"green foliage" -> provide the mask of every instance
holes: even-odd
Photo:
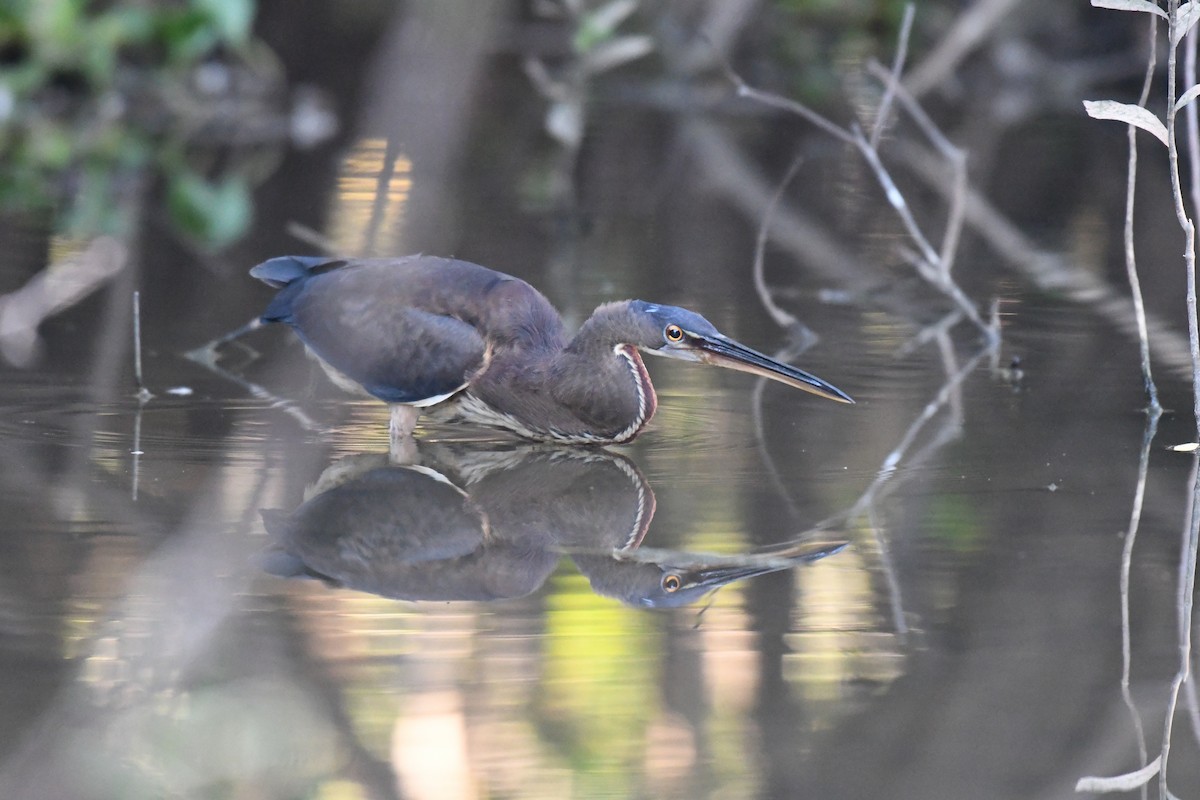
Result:
[[[978,550],[985,538],[985,528],[978,517],[976,509],[959,495],[937,496],[931,506],[927,528],[932,536],[936,537],[947,550],[965,554],[973,553]]]
[[[51,213],[57,228],[71,234],[124,233],[134,217],[129,208],[155,171],[165,174],[169,210],[179,229],[212,247],[230,243],[244,232],[252,216],[247,181],[237,177],[203,180],[177,154],[185,148],[172,141],[174,99],[188,95],[191,71],[215,55],[237,54],[250,45],[255,0],[115,0],[104,4],[82,0],[4,0],[0,5],[0,209]]]
[[[769,28],[773,38],[766,63],[793,83],[784,90],[806,102],[820,103],[839,93],[839,62],[844,60],[861,61],[865,51],[882,46],[890,53],[908,0],[776,0],[772,10],[777,19]]]
[[[643,613],[623,607],[590,591],[581,575],[555,577],[546,617],[543,691],[540,699],[539,722],[544,734],[573,772],[586,778],[585,796],[625,797],[632,793],[629,778],[643,754],[643,741],[656,707],[652,676],[659,665],[653,629]]]
[[[586,54],[615,37],[617,27],[635,12],[638,5],[636,0],[611,0],[597,8],[584,13],[579,16],[572,46],[577,54]]]
[[[218,247],[230,244],[244,234],[251,218],[252,206],[249,188],[245,179],[236,175],[211,182],[187,170],[181,170],[171,176],[168,193],[168,207],[175,222],[185,232],[197,239]]]
[[[166,16],[162,20],[162,38],[174,58],[186,60],[200,58],[217,46],[224,45],[237,47],[245,45],[249,38],[254,12],[254,0],[192,0],[187,6],[175,14]]]

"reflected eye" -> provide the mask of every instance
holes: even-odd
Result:
[[[684,340],[684,332],[678,325],[670,324],[664,329],[664,335],[667,341],[671,343],[678,343]]]
[[[669,593],[673,593],[681,588],[682,582],[679,576],[675,574],[667,574],[662,578],[661,585],[663,590]]]

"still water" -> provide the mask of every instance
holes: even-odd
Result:
[[[979,362],[931,414],[893,471],[878,470],[941,387],[932,354],[896,366],[865,314],[840,308],[836,327],[802,361],[858,396],[847,409],[768,385],[754,410],[754,381],[683,366],[656,370],[664,410],[635,444],[607,451],[527,445],[450,428],[422,433],[422,469],[388,466],[385,410],[370,404],[311,400],[305,411],[325,428],[306,432],[289,413],[171,353],[146,360],[157,396],[142,406],[124,390],[105,403],[44,375],[14,374],[4,388],[7,781],[22,796],[207,796],[245,790],[253,796],[390,797],[519,797],[1066,796],[1082,774],[1114,774],[1137,766],[1139,723],[1154,742],[1174,667],[1174,576],[1190,457],[1165,451],[1188,427],[1168,413],[1151,456],[1146,508],[1128,569],[1132,707],[1120,694],[1122,559],[1144,426],[1136,379],[1097,369],[1081,399],[1071,377],[1046,370],[1062,349],[1122,352],[1130,347],[1070,305],[1015,297],[1001,347],[1024,356],[1020,379]],[[713,592],[671,591],[707,571],[730,584]],[[1178,757],[1176,784],[1193,785],[1194,761]],[[848,546],[817,560],[788,559],[839,542]]]
[[[993,303],[1002,336],[992,343],[919,281],[897,252],[907,242],[858,157],[751,107],[658,108],[637,83],[597,88],[586,148],[567,157],[542,131],[545,104],[513,57],[486,53],[437,61],[439,28],[410,41],[401,21],[376,65],[329,88],[368,97],[345,114],[343,136],[320,149],[285,151],[254,191],[254,232],[214,253],[173,232],[148,203],[127,268],[94,295],[42,325],[39,356],[26,367],[0,366],[0,797],[11,798],[307,797],[318,798],[1067,798],[1080,778],[1132,772],[1157,755],[1180,651],[1178,577],[1194,459],[1167,446],[1194,440],[1190,387],[1168,347],[1156,369],[1165,412],[1138,478],[1148,424],[1135,341],[1107,306],[1042,282],[983,235],[965,237],[954,273],[986,318]],[[436,252],[480,262],[534,282],[575,326],[599,303],[632,296],[694,308],[746,345],[792,360],[856,398],[848,407],[730,372],[652,360],[660,412],[635,443],[605,450],[528,444],[481,428],[423,426],[415,460],[389,460],[386,408],[337,394],[282,327],[259,330],[212,349],[207,363],[187,354],[251,319],[271,294],[245,273],[263,258],[325,247],[348,253]],[[994,131],[954,130],[989,172],[973,181],[1022,203],[1007,207],[1034,241],[1122,296],[1117,238],[1124,136],[1093,137],[1086,125],[1034,118],[1001,149]],[[771,296],[817,335],[801,338],[776,325],[753,288],[754,238],[774,188],[797,147],[809,157],[774,225],[765,264]],[[4,291],[89,244],[5,218]],[[1175,715],[1169,782],[1178,797],[1200,796],[1200,705],[1189,679]],[[1014,166],[1055,136],[1092,160],[1091,186]],[[1151,311],[1182,332],[1177,273],[1146,276]],[[139,290],[145,398],[135,396],[132,291]],[[914,190],[915,214],[936,231],[945,206]],[[1175,240],[1148,240],[1146,262],[1178,258]],[[1034,223],[1017,211],[1054,207]]]

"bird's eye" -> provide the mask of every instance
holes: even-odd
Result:
[[[666,340],[671,343],[678,343],[682,341],[684,337],[684,331],[677,325],[671,324],[666,326],[664,333]]]
[[[682,584],[681,578],[677,575],[672,573],[669,573],[662,578],[661,585],[663,590],[669,593],[673,593],[681,588]]]

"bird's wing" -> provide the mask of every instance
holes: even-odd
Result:
[[[339,287],[321,279],[336,276],[335,272],[306,282],[292,299],[286,320],[311,350],[331,367],[363,386],[372,395],[387,402],[423,405],[435,403],[463,388],[471,375],[483,365],[487,344],[475,327],[452,316],[427,311],[405,304],[404,299],[387,292],[338,291]]]

